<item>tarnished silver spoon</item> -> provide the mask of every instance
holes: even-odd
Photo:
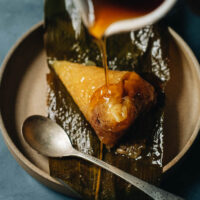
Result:
[[[74,156],[82,158],[95,164],[103,168],[120,177],[133,185],[154,199],[159,200],[180,200],[183,199],[159,188],[146,182],[123,171],[105,162],[94,157],[78,151],[72,147],[72,145],[68,136],[62,128],[56,123],[48,118],[39,115],[35,115],[27,118],[24,123],[22,129],[23,135],[28,144],[37,151],[42,154],[49,157],[57,157]]]

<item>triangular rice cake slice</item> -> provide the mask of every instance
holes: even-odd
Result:
[[[126,131],[133,123],[139,114],[145,110],[148,110],[155,102],[156,96],[154,88],[149,83],[143,79],[135,72],[121,71],[116,71],[108,70],[108,77],[109,83],[108,88],[105,84],[105,76],[104,69],[96,66],[85,66],[80,64],[63,61],[54,61],[52,64],[53,69],[76,103],[81,111],[94,129],[100,140],[109,147],[113,147]]]

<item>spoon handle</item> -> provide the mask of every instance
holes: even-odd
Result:
[[[74,150],[71,155],[82,158],[91,162],[101,167],[118,176],[130,183],[151,197],[156,200],[183,200],[183,198],[176,196],[153,185],[146,182],[121,170],[101,160],[87,154]]]

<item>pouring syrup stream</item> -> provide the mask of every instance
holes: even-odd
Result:
[[[105,73],[105,83],[108,89],[109,84],[108,71],[107,53],[106,50],[106,38],[104,35],[105,30],[114,22],[127,19],[140,17],[149,13],[155,9],[162,4],[164,0],[125,0],[127,1],[121,0],[93,0],[94,12],[94,20],[93,24],[89,29],[90,34],[97,40],[97,43],[101,52],[103,65]]]

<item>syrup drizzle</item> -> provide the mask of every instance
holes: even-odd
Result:
[[[140,17],[147,14],[151,12],[163,3],[164,0],[93,0],[94,12],[94,24],[89,29],[90,34],[94,36],[96,39],[101,52],[103,65],[105,73],[105,83],[108,89],[109,84],[108,73],[108,66],[106,48],[106,37],[104,37],[104,33],[108,26],[113,23],[121,20]]]
[[[96,40],[98,45],[101,52],[101,55],[104,69],[105,75],[105,83],[108,89],[109,84],[108,71],[108,64],[107,59],[106,44],[106,37],[102,37],[102,38]]]

